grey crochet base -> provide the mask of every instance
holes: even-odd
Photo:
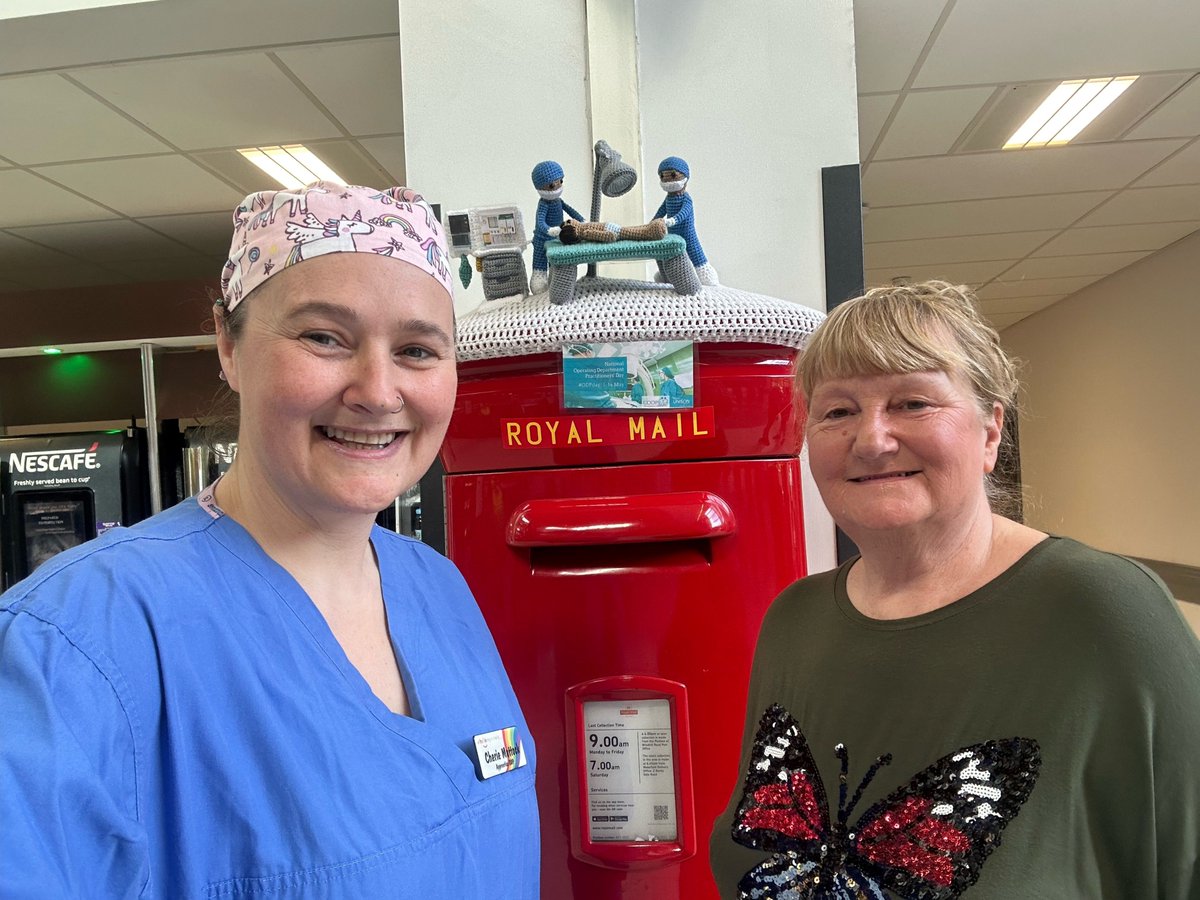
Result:
[[[664,340],[691,340],[699,342],[756,342],[798,348],[824,318],[824,313],[793,302],[721,286],[704,286],[695,295],[680,295],[668,284],[623,279],[580,278],[572,304],[552,305],[547,292],[485,303],[463,316],[458,323],[458,357],[465,361],[558,352],[564,344]]]

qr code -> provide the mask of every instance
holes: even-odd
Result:
[[[654,821],[666,821],[669,817],[667,804],[655,804],[653,808],[653,817]]]

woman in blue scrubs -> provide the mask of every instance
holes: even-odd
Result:
[[[300,191],[251,194],[238,208],[215,319],[222,376],[240,399],[239,454],[230,472],[202,494],[132,528],[120,529],[58,556],[0,598],[0,813],[5,848],[0,861],[0,896],[7,898],[474,898],[495,892],[527,900],[538,897],[538,839],[533,744],[491,638],[467,586],[451,563],[424,545],[374,526],[375,514],[418,480],[432,462],[448,426],[456,388],[453,303],[443,235],[430,207],[414,192],[318,184]]]

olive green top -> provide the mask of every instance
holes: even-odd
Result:
[[[851,605],[844,584],[853,562],[792,584],[775,600],[762,625],[751,679],[741,765],[731,802],[714,827],[710,845],[712,870],[724,898],[738,897],[737,882],[769,854],[743,848],[731,839],[731,820],[741,798],[749,749],[760,717],[769,704],[780,703],[797,719],[815,758],[836,818],[839,764],[833,746],[842,742],[848,750],[851,794],[876,756],[892,753],[893,763],[879,771],[849,819],[851,827],[869,808],[937,760],[973,743],[1013,737],[1033,738],[1041,746],[1042,768],[1029,800],[1001,834],[1001,844],[983,863],[979,881],[962,895],[971,900],[1099,898],[1125,900],[1200,898],[1200,644],[1158,578],[1138,564],[1064,538],[1050,537],[989,584],[947,606],[917,617],[884,621],[866,618]]]

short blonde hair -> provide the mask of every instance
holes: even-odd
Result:
[[[797,366],[797,382],[807,402],[823,380],[861,375],[940,371],[962,378],[972,389],[984,414],[989,415],[995,401],[1007,411],[1015,407],[1018,384],[1016,362],[1002,349],[997,331],[980,316],[975,296],[969,288],[935,280],[911,285],[878,287],[836,307],[810,337]]]

